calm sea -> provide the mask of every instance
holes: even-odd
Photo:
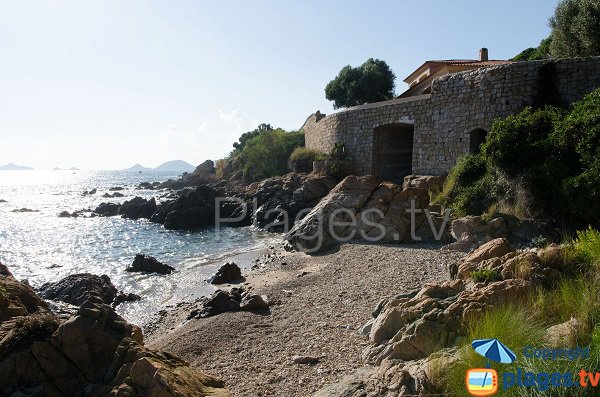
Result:
[[[140,302],[125,303],[119,306],[119,312],[129,320],[140,325],[150,321],[157,311],[178,301],[210,293],[213,289],[205,281],[228,256],[262,248],[280,240],[280,236],[248,228],[223,228],[219,234],[210,229],[194,233],[166,231],[162,226],[143,220],[126,220],[119,217],[101,218],[58,218],[60,212],[94,208],[102,202],[120,202],[137,196],[148,197],[159,196],[161,192],[134,189],[141,182],[163,181],[179,175],[165,172],[89,171],[0,171],[0,199],[8,201],[0,204],[0,262],[7,265],[17,279],[26,279],[35,287],[49,281],[56,281],[68,275],[83,272],[108,275],[117,288],[142,295]],[[166,276],[129,273],[124,270],[138,253],[149,254],[176,268],[177,272]],[[100,197],[114,186],[122,186],[125,197],[110,199]],[[12,211],[21,207],[39,211],[27,213]],[[84,196],[81,192],[97,188],[97,194]]]

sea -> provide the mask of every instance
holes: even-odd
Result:
[[[209,229],[191,233],[165,230],[162,225],[150,223],[146,220],[129,220],[118,217],[93,217],[61,218],[57,216],[62,212],[96,208],[101,202],[122,202],[138,195],[145,198],[158,197],[166,192],[136,189],[141,182],[163,181],[180,177],[177,173],[161,171],[92,171],[34,170],[30,171],[0,171],[0,199],[6,202],[0,202],[0,262],[7,266],[17,279],[26,280],[35,288],[47,282],[55,282],[71,274],[79,273],[106,274],[120,291],[136,293],[143,298],[139,301],[122,303],[116,310],[130,322],[141,325],[150,324],[156,317],[156,313],[183,300],[191,300],[211,293],[215,289],[206,281],[224,262],[233,257],[251,257],[248,253],[255,252],[281,241],[281,235],[264,232],[252,227]],[[125,272],[137,253],[148,254],[173,267],[177,270],[168,276]],[[123,187],[121,198],[102,198],[112,187]],[[98,190],[94,195],[83,195],[83,191]],[[24,208],[36,212],[15,212]],[[251,263],[241,263],[241,267],[248,267]]]

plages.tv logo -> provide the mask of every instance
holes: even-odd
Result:
[[[516,359],[516,355],[507,347],[498,340],[499,339],[480,339],[472,341],[472,346],[476,352],[486,358],[486,368],[473,368],[468,370],[466,374],[465,381],[467,390],[471,395],[480,397],[494,395],[498,390],[498,375],[496,371],[490,368],[491,361],[506,364],[510,364]]]

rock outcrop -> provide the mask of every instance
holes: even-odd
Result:
[[[429,199],[428,189],[410,187],[404,188],[391,182],[381,182],[378,178],[371,176],[348,176],[342,181],[324,198],[298,223],[285,236],[287,248],[312,252],[319,252],[330,248],[341,242],[353,239],[361,239],[369,241],[391,242],[436,239],[435,234],[440,231],[439,240],[448,238],[443,231],[445,225],[442,216],[428,211]]]
[[[213,284],[224,284],[233,282],[238,281],[242,278],[241,270],[238,265],[232,262],[233,263],[226,263],[220,267],[215,275],[211,278],[210,283]]]
[[[136,220],[137,219],[150,219],[156,210],[157,208],[156,200],[153,198],[149,199],[145,199],[141,197],[136,197],[132,199],[124,202],[119,209],[118,214],[122,216],[123,218]]]
[[[28,285],[19,282],[3,271],[0,277],[0,320],[0,367],[2,374],[0,378],[0,394],[4,396],[118,396],[122,397],[167,396],[211,396],[224,397],[229,396],[221,380],[192,369],[186,362],[166,353],[149,350],[143,346],[143,338],[139,328],[128,323],[108,305],[90,300],[83,302],[76,314],[64,322],[50,312],[45,304]]]
[[[215,222],[215,201],[216,193],[214,189],[208,186],[203,185],[192,189],[184,189],[177,199],[165,202],[160,205],[150,219],[151,222],[163,224],[166,229],[173,230],[187,230],[191,231],[200,229],[204,227],[214,226]]]
[[[335,187],[336,183],[334,179],[328,176],[306,175],[292,173],[279,177],[270,178],[261,182],[256,186],[256,190],[252,196],[256,199],[257,210],[255,216],[256,225],[269,231],[280,232],[289,230],[299,215],[313,207]]]
[[[142,298],[134,293],[126,293],[118,291],[107,275],[103,275],[99,276],[87,273],[82,273],[68,276],[57,282],[43,284],[39,289],[40,295],[45,299],[63,302],[72,305],[79,306],[88,301],[116,306],[127,301],[135,301]]]
[[[130,267],[126,268],[126,271],[131,272],[140,272],[155,273],[165,275],[170,273],[176,269],[168,265],[162,263],[155,258],[151,256],[145,255],[141,253],[136,255],[132,264]]]
[[[102,202],[93,212],[95,214],[105,217],[109,217],[118,215],[120,207],[120,204],[114,203],[106,203]]]
[[[45,299],[56,300],[78,306],[89,300],[95,302],[107,304],[111,304],[115,299],[118,293],[117,289],[112,283],[110,279],[107,275],[103,275],[99,276],[87,273],[70,275],[57,282],[43,284],[39,289],[41,296]]]
[[[245,291],[241,288],[233,288],[229,291],[221,290],[216,290],[211,296],[199,298],[195,303],[196,307],[189,312],[187,320],[205,318],[228,312],[244,311],[259,312],[269,310],[269,301],[267,296],[263,295],[258,295]]]

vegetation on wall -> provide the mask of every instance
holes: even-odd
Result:
[[[325,89],[326,98],[334,102],[334,108],[348,107],[386,100],[394,98],[395,80],[395,76],[385,61],[371,58],[358,67],[345,66],[333,80],[328,83]]]
[[[480,215],[491,207],[520,216],[534,216],[563,220],[567,223],[600,225],[600,90],[596,90],[572,106],[569,111],[551,107],[539,109],[526,108],[519,114],[496,120],[480,153],[462,158],[450,173],[439,200],[451,208],[459,215]]]

